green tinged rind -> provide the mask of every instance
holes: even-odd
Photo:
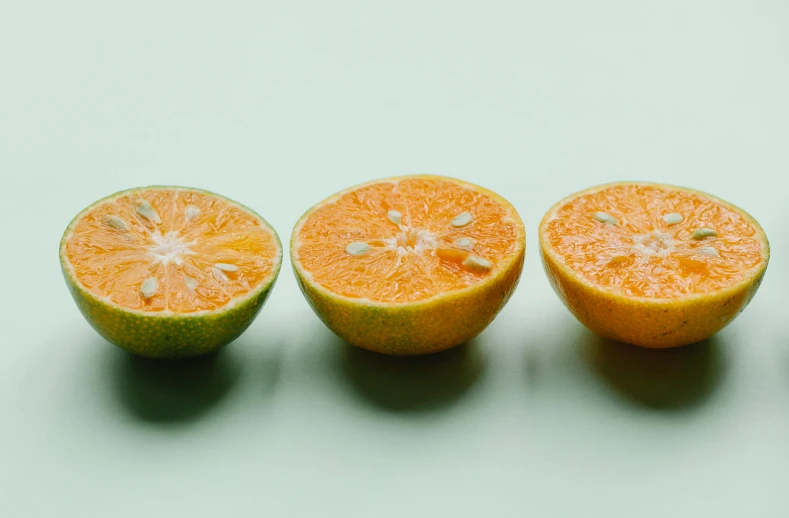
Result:
[[[217,350],[233,341],[247,329],[260,311],[274,286],[274,282],[253,296],[220,313],[207,313],[195,316],[173,314],[163,315],[127,311],[105,302],[80,287],[64,271],[64,276],[72,296],[84,317],[97,332],[111,343],[134,354],[154,358],[179,358],[203,355]]]
[[[79,213],[67,227],[60,244],[60,263],[67,286],[80,311],[91,326],[103,337],[116,346],[137,355],[153,358],[182,358],[198,356],[215,351],[232,342],[248,328],[264,305],[276,282],[281,267],[282,251],[280,239],[273,227],[254,211],[234,201],[211,192],[187,187],[163,186],[152,186],[124,190],[101,199]],[[128,193],[147,189],[178,189],[204,193],[222,199],[255,215],[272,233],[278,246],[278,255],[268,281],[264,282],[244,298],[219,310],[193,314],[153,313],[124,309],[100,298],[81,286],[71,274],[64,251],[67,239],[76,223],[92,208],[108,200]]]
[[[411,305],[389,305],[351,301],[339,296],[331,295],[309,284],[295,265],[294,272],[303,295],[315,313],[328,328],[351,345],[388,355],[403,356],[431,354],[455,347],[470,340],[480,334],[494,319],[506,304],[517,287],[523,267],[525,256],[525,248],[523,248],[504,274],[473,292],[447,296]]]

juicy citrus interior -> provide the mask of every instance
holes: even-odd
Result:
[[[91,292],[125,308],[154,312],[166,310],[182,313],[217,309],[253,290],[270,275],[279,253],[278,242],[267,226],[254,214],[224,199],[204,192],[171,188],[152,188],[123,193],[118,197],[101,202],[84,214],[74,227],[65,245],[66,256],[77,280]]]
[[[473,285],[493,274],[501,263],[510,259],[518,249],[524,231],[511,206],[475,187],[447,179],[421,177],[377,182],[347,191],[318,207],[307,216],[297,234],[297,255],[301,268],[310,274],[313,282],[334,293],[349,297],[396,303],[418,301]]]
[[[617,290],[631,296],[655,298],[672,298],[715,291],[738,283],[750,275],[762,261],[764,241],[759,229],[737,209],[701,193],[665,186],[619,183],[575,197],[558,207],[541,230],[553,253],[557,254],[568,267],[593,284]]]

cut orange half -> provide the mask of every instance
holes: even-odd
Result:
[[[760,285],[769,260],[769,245],[764,231],[750,215],[731,204],[705,193],[679,187],[646,183],[617,183],[588,189],[560,201],[545,216],[539,228],[540,247],[546,272],[557,294],[581,322],[596,333],[615,340],[651,348],[664,348],[690,344],[706,339],[730,323],[748,304]]]
[[[431,176],[410,176],[375,181],[340,192],[311,208],[294,227],[291,243],[292,263],[302,291],[317,314],[330,329],[352,345],[392,355],[415,355],[435,352],[456,346],[476,336],[490,323],[512,294],[522,270],[525,251],[525,230],[513,206],[497,194],[472,184],[451,178]]]
[[[110,342],[133,353],[150,357],[185,357],[209,353],[232,341],[247,328],[263,305],[278,275],[282,253],[278,236],[272,227],[250,209],[213,193],[183,187],[147,187],[120,192],[98,201],[77,215],[65,231],[60,246],[60,261],[67,284],[80,310],[91,325]]]

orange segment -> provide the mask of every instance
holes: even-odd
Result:
[[[305,295],[318,315],[336,333],[351,344],[389,354],[425,354],[458,345],[482,331],[504,305],[517,284],[522,268],[525,251],[525,231],[516,210],[503,198],[478,186],[450,178],[430,176],[416,176],[380,180],[349,189],[320,203],[307,212],[293,230],[291,252],[295,272]]]
[[[519,222],[514,218],[512,209],[487,194],[449,180],[413,178],[390,182],[379,182],[342,194],[331,202],[318,207],[303,223],[298,231],[299,260],[302,267],[311,274],[314,281],[330,291],[347,297],[367,299],[378,302],[414,302],[471,286],[491,275],[501,261],[512,256],[519,246],[518,239],[522,233]],[[349,253],[347,248],[356,243],[369,246],[369,250],[359,254]],[[467,260],[474,256],[489,264],[488,268],[470,267]],[[472,215],[470,220],[454,226],[452,220],[464,213]],[[469,241],[467,246],[459,246],[460,239]],[[392,211],[401,217],[389,218]]]
[[[172,306],[181,308],[181,312],[187,312],[219,309],[232,300],[231,296],[213,276],[204,270],[185,261],[181,264],[170,263],[167,268],[167,293],[168,301]]]
[[[707,194],[677,187],[639,183],[621,183],[590,189],[565,199],[547,213],[540,227],[540,242],[548,273],[557,291],[570,308],[585,324],[607,336],[639,344],[658,347],[676,345],[706,338],[731,321],[750,299],[744,295],[755,290],[767,265],[769,249],[766,237],[757,222],[741,209]],[[617,319],[627,313],[631,318],[618,329]],[[728,299],[726,310],[714,305]],[[694,299],[695,309],[688,310],[689,299]],[[671,315],[685,315],[676,322]]]
[[[169,311],[183,313],[222,308],[236,298],[246,295],[270,277],[279,260],[279,246],[273,233],[256,215],[218,196],[199,191],[175,188],[151,188],[127,192],[93,206],[75,225],[65,244],[66,257],[76,279],[94,295],[108,299],[122,308],[153,312]],[[141,288],[149,278],[149,286],[155,286],[150,294]]]

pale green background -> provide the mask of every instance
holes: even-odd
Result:
[[[500,516],[777,517],[789,514],[789,349],[787,173],[789,169],[789,4],[785,0],[743,1],[358,1],[207,2],[142,0],[128,2],[3,1],[0,7],[0,173],[2,177],[2,344],[0,348],[0,517],[315,516]],[[402,361],[350,350],[327,332],[302,299],[287,262],[267,307],[245,335],[216,358],[184,365],[155,364],[134,359],[108,345],[89,328],[71,301],[59,271],[56,248],[65,225],[82,207],[118,189],[153,183],[187,184],[216,191],[257,209],[288,240],[291,227],[307,207],[343,187],[377,177],[419,172],[452,174],[500,192],[515,204],[529,228],[527,263],[519,290],[494,324],[470,346],[436,357]],[[602,342],[583,329],[561,306],[541,271],[534,232],[545,209],[575,189],[617,179],[646,179],[693,186],[738,203],[761,221],[773,244],[773,261],[760,293],[739,320],[708,344],[672,352],[650,352]]]

